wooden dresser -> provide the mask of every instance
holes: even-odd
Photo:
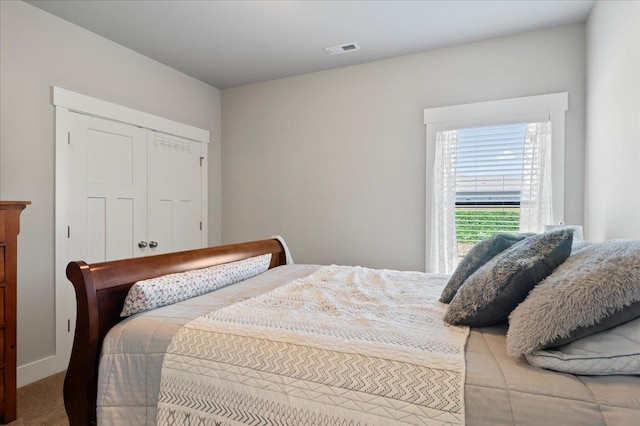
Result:
[[[0,418],[4,424],[16,420],[16,334],[17,276],[17,237],[19,233],[19,221],[21,212],[31,202],[23,201],[0,201]]]

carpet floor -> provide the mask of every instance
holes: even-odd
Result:
[[[66,372],[62,372],[20,388],[17,391],[17,420],[8,424],[11,426],[68,426],[69,424],[64,407],[63,398],[63,383]]]

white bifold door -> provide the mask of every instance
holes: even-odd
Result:
[[[151,252],[155,254],[192,249],[202,247],[202,233],[201,160],[201,143],[175,137],[152,131],[147,131],[147,160],[148,167],[147,208],[148,246]]]
[[[201,165],[204,149],[201,143],[130,125],[71,112],[68,147],[69,164],[69,260],[82,259],[90,263],[198,248],[203,247],[202,222],[202,170]]]

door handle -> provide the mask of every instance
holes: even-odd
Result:
[[[138,247],[140,248],[144,248],[148,246],[146,245],[148,245],[146,241],[141,241],[138,243]]]
[[[155,248],[158,247],[158,243],[155,241],[150,241],[149,243],[149,247],[151,248]]]

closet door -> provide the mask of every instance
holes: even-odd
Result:
[[[89,262],[97,262],[145,255],[148,250],[138,246],[139,241],[146,241],[147,231],[147,172],[146,129],[71,112],[69,138],[69,182],[70,194],[68,238],[69,237],[69,260],[83,259]]]
[[[201,143],[153,131],[147,131],[148,176],[148,234],[150,254],[156,254],[202,248],[202,181],[201,176],[202,172],[201,159],[203,147]]]

